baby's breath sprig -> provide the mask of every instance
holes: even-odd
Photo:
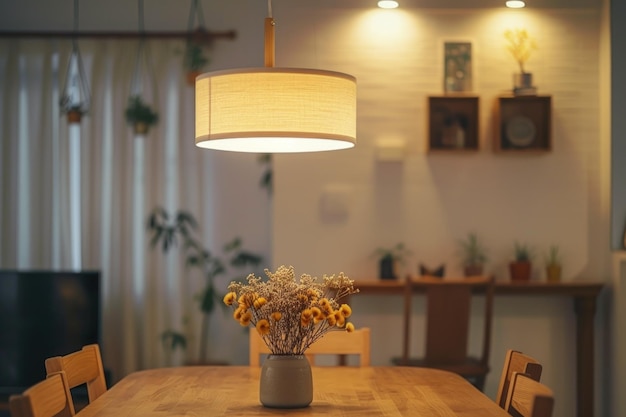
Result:
[[[280,266],[274,273],[266,269],[267,281],[250,273],[247,278],[247,284],[233,281],[228,288],[229,292],[224,298],[224,303],[234,308],[233,317],[243,326],[253,325],[273,354],[282,355],[302,355],[310,345],[330,331],[340,330],[350,332],[354,331],[354,325],[346,320],[353,314],[349,304],[338,302],[345,297],[360,291],[354,288],[354,282],[342,273],[330,276],[324,275],[321,283],[317,278],[307,274],[302,274],[299,281],[296,281],[293,267]]]

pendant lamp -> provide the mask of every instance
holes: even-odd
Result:
[[[324,70],[274,67],[274,24],[269,0],[269,16],[265,20],[265,67],[216,71],[203,74],[196,78],[196,145],[203,148],[228,151],[260,153],[277,153],[310,152],[346,149],[356,145],[356,78],[347,74]]]

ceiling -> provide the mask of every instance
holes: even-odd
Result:
[[[0,31],[69,30],[73,27],[73,0],[0,0]],[[79,0],[80,29],[97,30],[108,29],[131,30],[137,27],[137,2],[129,0]],[[191,0],[144,0],[145,23],[147,28],[167,30],[186,28]],[[264,16],[267,10],[267,0],[201,0],[208,26],[213,28],[229,24],[226,20],[238,14],[251,14],[255,16]],[[504,8],[504,0],[399,0],[401,8],[444,9],[461,9]],[[376,0],[308,0],[273,0],[274,9],[278,10],[282,4],[297,2],[299,7],[317,7],[329,9],[364,8],[375,7]],[[606,0],[526,0],[528,9],[537,8],[599,9]]]

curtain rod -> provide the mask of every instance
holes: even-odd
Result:
[[[0,31],[0,38],[44,38],[48,37],[59,38],[121,38],[125,39],[146,38],[193,38],[199,41],[205,40],[208,41],[215,39],[236,39],[236,34],[235,30],[215,32],[211,32],[200,29],[193,31],[174,31],[170,32],[160,31],[133,32],[127,31],[81,31],[77,32],[71,31]]]

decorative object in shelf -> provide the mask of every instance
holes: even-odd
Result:
[[[444,42],[444,90],[446,93],[455,92],[468,92],[472,90],[472,46],[471,42]]]
[[[511,54],[519,66],[520,72],[514,74],[514,84],[513,93],[516,95],[537,95],[537,90],[533,83],[532,73],[526,71],[524,67],[530,56],[532,51],[538,48],[534,39],[530,37],[526,29],[509,29],[504,32],[504,36],[507,42],[507,49]]]
[[[527,152],[531,153],[548,152],[552,150],[551,135],[551,96],[502,96],[497,99],[495,113],[495,129],[494,152]]]
[[[486,250],[485,250],[476,233],[472,232],[467,235],[466,239],[460,240],[459,244],[465,276],[479,276],[483,274],[484,266],[487,260]]]
[[[561,272],[562,268],[561,257],[558,245],[551,245],[545,258],[546,264],[546,274],[548,282],[559,282],[561,278]]]
[[[509,267],[512,281],[529,281],[530,279],[532,270],[531,253],[529,246],[515,241],[514,250],[514,254],[515,256],[514,261],[510,262]]]
[[[378,259],[379,263],[379,279],[398,279],[398,265],[405,262],[407,257],[411,255],[411,251],[407,249],[404,243],[400,242],[393,247],[388,249],[386,248],[379,248],[371,255]]]
[[[297,282],[293,267],[281,266],[273,273],[265,269],[268,281],[252,274],[248,275],[246,283],[232,281],[228,288],[228,292],[223,299],[225,304],[235,309],[233,317],[244,327],[253,326],[272,353],[264,361],[261,371],[260,382],[260,401],[264,406],[274,408],[305,408],[311,403],[313,395],[311,367],[304,354],[310,345],[332,331],[346,331],[350,333],[354,331],[354,325],[347,321],[353,311],[348,304],[339,304],[344,297],[360,292],[354,288],[354,282],[342,273],[330,276],[324,275],[321,282],[315,277],[303,273]]]
[[[478,130],[479,101],[477,96],[470,96],[461,95],[457,96],[428,96],[429,121],[428,146],[428,151],[474,151],[479,149]]]

